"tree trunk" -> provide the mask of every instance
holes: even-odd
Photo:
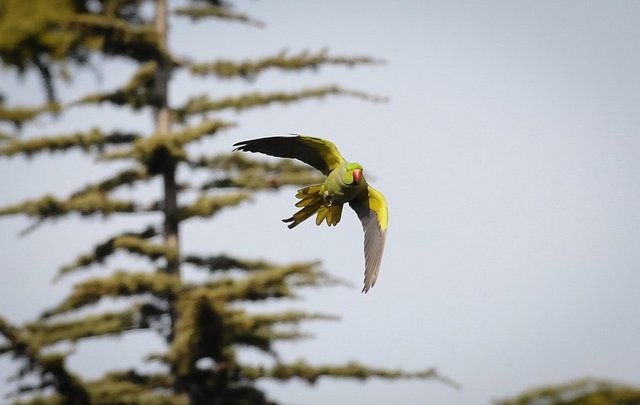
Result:
[[[176,162],[170,158],[170,162],[164,166],[162,171],[164,200],[164,240],[166,247],[175,253],[171,258],[167,258],[165,272],[180,277],[179,220],[177,199],[178,189],[176,182]],[[171,126],[171,117],[169,105],[168,89],[171,76],[171,61],[165,57],[158,60],[155,82],[155,94],[158,100],[158,105],[156,111],[155,136],[170,136]],[[158,37],[160,47],[168,52],[167,42],[168,26],[167,0],[156,0],[156,11],[154,24]],[[176,391],[186,391],[191,405],[205,404],[199,393],[199,387],[195,384],[178,380],[175,387]],[[180,315],[173,298],[169,298],[167,302],[170,316],[170,323],[166,341],[171,344],[175,338],[176,333],[175,326]]]
[[[175,161],[163,167],[164,201],[164,225],[165,243],[170,249],[174,249],[177,254],[173,258],[168,259],[166,271],[171,274],[180,275],[179,246],[179,224],[177,200],[176,169]],[[155,83],[155,91],[159,104],[156,111],[156,126],[155,130],[156,136],[170,136],[171,124],[171,119],[168,101],[168,87],[171,74],[170,61],[163,59],[158,62]],[[167,49],[167,0],[157,0],[155,23],[155,27],[158,34],[161,48]]]
[[[180,277],[179,232],[179,224],[177,198],[176,169],[176,163],[172,161],[163,168],[164,220],[164,236],[166,246],[176,254],[167,260],[166,272]],[[170,61],[163,57],[158,63],[155,81],[155,93],[158,100],[158,105],[156,111],[155,136],[170,136],[171,126],[171,119],[168,101],[168,89],[171,73]],[[168,31],[167,16],[167,0],[157,0],[154,25],[156,30],[161,48],[167,49],[167,35]],[[173,340],[176,315],[173,302],[169,302],[171,309],[171,326],[168,336],[168,342]]]

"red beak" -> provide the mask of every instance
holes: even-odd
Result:
[[[359,183],[361,179],[362,175],[362,170],[360,169],[354,169],[353,171],[353,175],[354,181],[355,183]]]

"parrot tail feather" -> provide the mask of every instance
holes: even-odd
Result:
[[[324,202],[321,196],[318,200],[311,203],[295,213],[294,213],[292,217],[282,220],[286,223],[289,223],[288,228],[292,228],[296,226],[302,222],[315,214],[322,206]]]
[[[294,206],[302,208],[291,217],[283,220],[284,223],[289,223],[288,228],[293,228],[305,220],[317,213],[316,221],[316,225],[320,225],[324,220],[330,226],[335,225],[340,221],[342,212],[343,204],[330,205],[321,192],[322,184],[314,185],[298,190],[296,197],[300,199]]]

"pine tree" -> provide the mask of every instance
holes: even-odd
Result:
[[[295,297],[299,288],[336,285],[341,281],[320,270],[318,262],[280,264],[224,255],[184,254],[180,242],[181,224],[188,220],[210,218],[227,208],[241,204],[260,191],[318,182],[318,172],[290,161],[269,162],[226,151],[215,155],[192,156],[186,146],[237,125],[214,117],[218,111],[249,109],[335,95],[377,100],[367,94],[333,85],[302,89],[296,92],[251,93],[216,99],[203,95],[195,96],[182,105],[172,105],[168,89],[174,73],[180,70],[212,78],[253,80],[266,70],[297,71],[329,65],[356,65],[380,63],[369,57],[336,56],[324,51],[293,54],[283,52],[256,60],[199,62],[182,59],[167,48],[169,12],[192,20],[222,19],[261,27],[263,23],[233,9],[229,4],[214,0],[196,0],[169,11],[167,0],[148,2],[140,0],[4,0],[0,5],[0,57],[5,65],[22,71],[35,70],[42,79],[46,102],[40,106],[10,107],[0,99],[0,120],[14,127],[0,134],[0,157],[36,156],[42,153],[78,149],[104,163],[127,162],[130,166],[64,197],[49,195],[0,208],[0,216],[24,215],[34,220],[26,234],[42,224],[78,213],[81,217],[140,214],[163,218],[160,223],[114,235],[59,269],[57,278],[107,261],[118,251],[148,259],[149,267],[142,271],[116,270],[105,276],[86,278],[76,284],[66,298],[33,321],[17,326],[0,317],[0,333],[6,341],[0,352],[22,360],[17,379],[36,375],[38,383],[19,383],[18,397],[35,404],[262,404],[271,403],[254,382],[260,379],[290,380],[296,377],[313,383],[322,376],[363,379],[369,377],[443,379],[432,369],[413,373],[375,368],[356,363],[337,365],[315,365],[302,361],[281,364],[275,355],[273,342],[306,338],[298,325],[303,321],[337,319],[332,315],[298,311],[268,313],[248,310],[243,304]],[[151,330],[166,338],[166,351],[148,359],[162,365],[164,371],[145,375],[132,369],[110,372],[98,379],[87,380],[67,369],[67,354],[54,351],[59,342],[79,342],[91,337],[118,335],[137,330]],[[23,138],[15,134],[40,116],[106,103],[151,115],[155,127],[147,134],[124,131],[109,132],[94,128],[74,133]],[[69,66],[95,66],[96,57],[124,57],[138,64],[138,70],[122,86],[106,92],[95,92],[63,104],[56,95],[56,82],[69,79]],[[130,200],[113,196],[125,187],[146,183],[161,178],[162,192],[157,201],[143,202],[132,191]],[[276,359],[273,366],[245,364],[236,358],[239,347],[253,347]],[[211,173],[209,181],[193,185],[179,178],[177,169]],[[186,282],[180,273],[183,266],[192,266],[210,274],[206,282]],[[129,305],[118,311],[99,310],[93,305],[107,298],[124,299]],[[153,19],[145,18],[142,7],[153,6]]]

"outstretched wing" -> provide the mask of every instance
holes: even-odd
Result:
[[[388,221],[388,213],[387,206],[384,195],[369,185],[366,190],[349,203],[351,207],[357,214],[362,224],[364,235],[365,272],[363,292],[365,293],[374,286],[378,276],[385,244]]]
[[[235,150],[263,153],[271,156],[297,159],[321,171],[324,175],[328,175],[335,168],[346,161],[333,143],[327,140],[307,136],[297,135],[292,137],[281,136],[269,137],[243,141],[234,144]]]

